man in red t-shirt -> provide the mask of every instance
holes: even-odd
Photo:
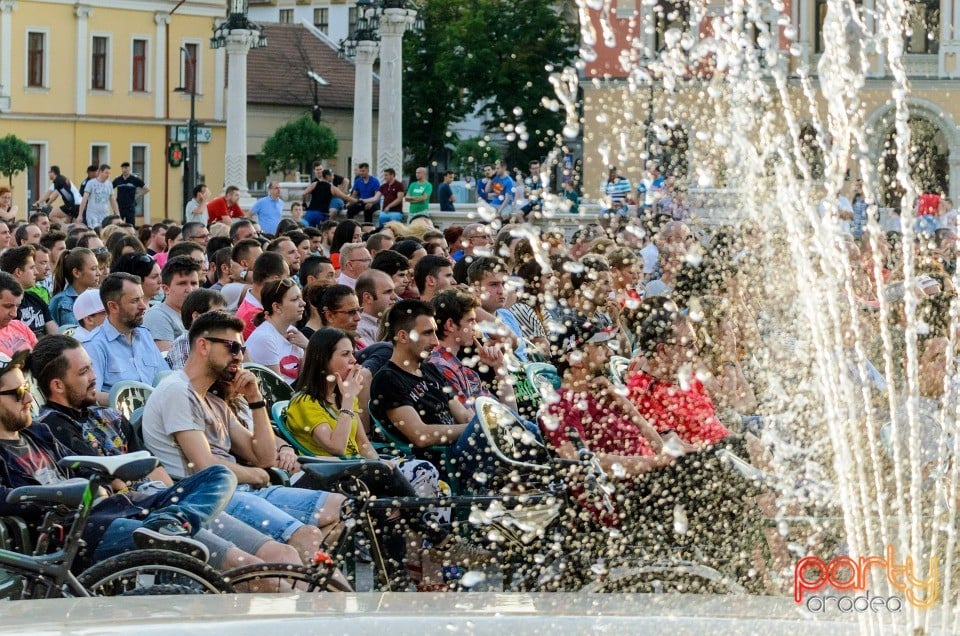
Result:
[[[729,432],[717,418],[712,400],[706,393],[702,383],[693,376],[693,365],[696,359],[697,349],[695,334],[691,325],[671,301],[662,307],[653,309],[641,324],[638,341],[647,361],[646,371],[641,371],[628,378],[629,397],[640,413],[661,435],[674,430],[684,443],[696,445],[713,445],[728,437]],[[686,387],[675,383],[684,373],[688,376]]]
[[[587,447],[594,451],[605,469],[610,470],[614,464],[619,464],[628,476],[634,476],[665,466],[671,461],[670,457],[657,455],[663,448],[661,437],[640,415],[629,401],[617,393],[605,375],[611,353],[609,343],[616,340],[615,329],[603,329],[597,324],[584,320],[572,324],[569,329],[571,333],[563,345],[568,353],[580,352],[567,358],[570,366],[563,370],[562,388],[558,390],[558,400],[549,404],[542,428],[546,437],[562,458],[575,459],[577,454],[570,440],[569,429],[574,429]]]
[[[384,179],[378,191],[379,197],[382,202],[381,214],[388,213],[402,213],[403,196],[405,192],[405,188],[402,181],[396,179],[396,173],[394,169],[390,168],[386,168],[383,175]]]
[[[228,186],[225,191],[224,195],[214,198],[207,203],[208,223],[210,224],[228,218],[245,218],[245,215],[238,203],[240,196],[240,192],[238,186]]]

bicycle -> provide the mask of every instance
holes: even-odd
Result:
[[[115,479],[129,482],[139,480],[157,467],[158,460],[144,451],[120,456],[106,457],[69,456],[60,460],[59,465],[66,468],[91,470],[90,479],[74,479],[50,486],[27,486],[14,489],[8,493],[7,502],[39,505],[47,510],[40,528],[36,549],[30,554],[0,549],[0,572],[13,581],[6,586],[5,598],[12,601],[41,598],[233,592],[233,588],[209,565],[189,555],[162,549],[133,550],[99,561],[76,576],[73,571],[85,542],[82,537],[91,511],[106,493],[104,486]],[[72,521],[68,532],[63,529],[71,517]]]

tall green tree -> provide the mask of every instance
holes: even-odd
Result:
[[[540,158],[553,147],[562,127],[562,115],[543,107],[542,98],[553,95],[547,67],[558,69],[571,63],[575,54],[576,34],[557,9],[543,0],[427,0],[421,5],[426,27],[422,35],[410,34],[406,38],[404,139],[415,160],[421,164],[444,157],[458,140],[446,134],[451,127],[476,108],[490,133],[502,133],[508,141],[507,160],[512,164],[524,165],[528,159]]]
[[[12,188],[12,180],[15,175],[26,170],[29,166],[33,165],[34,161],[33,154],[29,145],[24,141],[12,134],[10,134],[0,139],[0,175],[5,175],[8,179],[8,183]]]
[[[338,142],[333,132],[327,127],[317,123],[308,115],[278,128],[271,137],[267,139],[258,158],[267,173],[274,172],[309,171],[309,166],[314,160],[335,156],[338,148]]]
[[[513,165],[524,165],[529,159],[541,157],[553,147],[562,128],[562,115],[545,108],[541,103],[544,97],[555,95],[549,80],[548,67],[557,70],[573,62],[575,53],[576,35],[555,6],[542,0],[477,0],[451,27],[456,47],[445,61],[450,72],[462,77],[490,131],[502,131],[509,142],[506,159]],[[526,130],[522,133],[517,133],[518,125]]]
[[[449,75],[445,61],[452,49],[451,26],[470,5],[465,0],[430,0],[421,4],[420,15],[424,22],[424,32],[408,34],[404,39],[404,87],[403,140],[411,160],[406,173],[412,174],[412,167],[427,165],[444,159],[448,148],[458,141],[449,131],[451,126],[461,121],[471,111],[471,102],[464,88],[463,79],[459,74]]]

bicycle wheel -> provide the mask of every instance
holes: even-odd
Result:
[[[188,555],[166,550],[134,550],[106,559],[85,570],[77,579],[94,596],[116,596],[135,589],[163,585],[175,585],[188,587],[198,594],[233,592],[232,586],[223,580],[222,576],[210,566]]]
[[[224,580],[239,592],[254,593],[273,593],[291,590],[295,591],[318,592],[322,591],[337,592],[352,592],[351,586],[331,575],[324,583],[325,573],[306,566],[281,563],[261,563],[241,566],[223,573]]]
[[[55,585],[54,581],[46,577],[30,574],[22,574],[0,569],[0,600],[27,600],[36,599],[59,598],[65,594]]]

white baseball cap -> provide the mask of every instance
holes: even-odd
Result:
[[[74,303],[73,312],[78,322],[84,318],[100,312],[105,311],[98,289],[88,289],[79,295]]]

